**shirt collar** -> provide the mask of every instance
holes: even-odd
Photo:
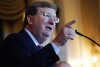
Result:
[[[26,31],[31,38],[37,47],[39,44],[39,43],[36,39],[31,33],[28,29],[25,28],[24,30]]]

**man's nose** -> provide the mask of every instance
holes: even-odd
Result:
[[[54,18],[50,18],[49,20],[49,24],[54,25],[55,23]]]

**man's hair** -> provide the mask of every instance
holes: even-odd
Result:
[[[46,2],[47,1],[39,1],[37,2],[32,3],[27,9],[26,9],[24,21],[24,27],[28,24],[27,17],[29,15],[35,15],[37,13],[38,9],[36,8],[40,7],[44,8],[45,7],[53,9],[56,11],[57,11],[57,8],[55,4]]]

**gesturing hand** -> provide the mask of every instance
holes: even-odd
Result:
[[[76,33],[75,30],[70,26],[73,25],[76,21],[77,20],[73,20],[71,21],[65,25],[64,30],[64,34],[67,38],[68,39],[73,39],[75,37]]]
[[[60,30],[60,31],[58,35],[56,37],[53,42],[58,46],[60,46],[64,45],[67,41],[67,40],[72,39],[74,38],[76,34],[75,30],[71,27],[76,21],[77,20],[73,20],[69,22]]]

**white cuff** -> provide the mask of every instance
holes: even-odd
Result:
[[[59,52],[59,48],[52,42],[51,43],[52,47],[53,47],[56,54],[60,53]]]

